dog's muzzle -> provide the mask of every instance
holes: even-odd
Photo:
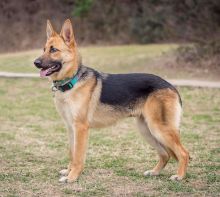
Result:
[[[44,61],[43,63],[43,60],[39,58],[34,61],[34,65],[38,68],[42,70],[40,70],[40,75],[41,77],[45,77],[50,75],[56,72],[59,72],[61,70],[62,66],[61,62],[57,61]]]

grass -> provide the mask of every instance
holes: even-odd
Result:
[[[152,44],[150,45],[135,45],[117,46],[95,47],[93,46],[89,47],[85,47],[79,48],[83,58],[83,64],[92,67],[101,71],[109,72],[113,73],[120,72],[144,72],[153,73],[161,76],[165,78],[201,79],[210,80],[219,80],[219,71],[212,72],[212,70],[202,68],[182,67],[178,67],[175,62],[175,58],[173,54],[178,45],[172,44]],[[0,71],[19,72],[23,72],[25,73],[32,72],[36,73],[39,72],[33,65],[33,61],[42,54],[42,50],[32,50],[32,51],[4,54],[0,55]]]
[[[92,129],[90,135],[90,141],[85,170],[77,182],[70,184],[62,184],[58,183],[58,171],[66,166],[68,161],[67,152],[67,135],[63,124],[54,107],[48,81],[43,80],[33,79],[34,80],[22,79],[0,79],[0,96],[1,100],[0,104],[1,112],[0,120],[1,124],[0,139],[0,190],[0,196],[70,196],[74,195],[79,196],[166,196],[179,195],[183,196],[194,195],[215,196],[219,191],[220,173],[219,156],[220,152],[219,145],[220,101],[220,90],[212,89],[180,88],[184,103],[184,111],[183,120],[181,128],[181,136],[184,144],[190,152],[192,159],[190,163],[186,179],[181,182],[173,182],[168,179],[175,171],[177,166],[175,162],[171,161],[159,177],[145,177],[142,175],[144,171],[151,168],[156,164],[157,158],[155,151],[143,142],[136,130],[135,119],[126,119],[114,126],[102,129]]]
[[[183,98],[184,110],[181,128],[181,135],[182,141],[189,151],[192,158],[190,162],[186,179],[181,182],[173,182],[169,180],[170,176],[175,173],[177,166],[175,161],[171,160],[165,169],[159,177],[143,177],[143,171],[153,168],[157,161],[156,152],[148,145],[144,143],[138,133],[134,118],[126,119],[111,127],[100,129],[92,129],[90,133],[90,139],[85,170],[77,182],[70,184],[58,184],[58,172],[68,164],[67,133],[63,124],[54,107],[52,94],[50,90],[50,84],[47,80],[35,79],[12,79],[0,78],[0,85],[0,166],[0,196],[120,196],[217,196],[220,192],[220,159],[219,138],[220,126],[220,89],[188,88],[178,88]],[[120,57],[123,56],[122,47],[103,48],[85,48],[83,52],[86,56],[98,55],[87,60],[90,65],[98,62],[99,52],[107,60],[108,52]],[[122,64],[107,61],[107,66],[102,68],[103,71],[113,71],[123,72],[123,68],[118,65],[124,65],[125,57],[120,60]],[[25,54],[33,54],[29,57],[30,63],[38,51],[10,55],[1,55],[0,59],[8,58],[12,60],[17,57],[21,58]],[[135,47],[131,46],[131,54],[136,51],[137,59],[142,46]],[[0,70],[7,70],[0,60]],[[26,68],[28,58],[22,58]],[[19,64],[17,71],[22,68],[23,64]],[[157,52],[152,52],[156,58]],[[107,67],[112,63],[113,68]],[[133,69],[124,67],[128,70]]]

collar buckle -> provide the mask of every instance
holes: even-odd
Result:
[[[54,92],[58,91],[58,88],[54,85],[52,85],[51,88],[52,92]]]

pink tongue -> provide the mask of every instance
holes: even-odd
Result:
[[[46,77],[47,71],[49,70],[40,70],[40,77]]]

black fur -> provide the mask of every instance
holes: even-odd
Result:
[[[169,89],[175,90],[175,89],[171,84],[159,77],[151,74],[143,74],[135,73],[133,74],[109,74],[106,79],[103,79],[102,86],[101,99],[100,97],[101,102],[110,105],[122,105],[126,106],[134,102],[138,99],[142,98],[146,98],[153,92],[160,89],[171,88]]]
[[[160,89],[164,89],[168,88],[178,93],[174,86],[158,76],[151,74],[136,73],[128,74],[102,74],[90,68],[82,66],[79,70],[85,70],[87,74],[89,73],[93,73],[97,79],[102,80],[102,88],[100,98],[100,102],[108,105],[115,106],[133,106],[138,99],[145,99],[153,92]],[[181,98],[180,101],[181,104]]]

